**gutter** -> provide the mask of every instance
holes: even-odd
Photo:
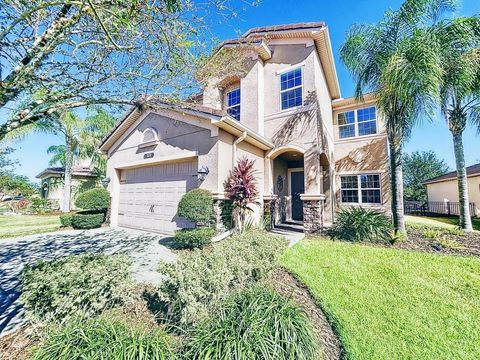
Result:
[[[246,139],[247,135],[247,131],[244,131],[242,135],[234,141],[233,145],[232,162],[232,167],[235,167],[237,155],[237,145]]]

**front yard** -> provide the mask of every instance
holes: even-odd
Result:
[[[59,229],[61,224],[60,223],[59,216],[55,215],[0,215],[0,238],[16,237],[55,231]]]
[[[346,350],[348,359],[480,359],[480,258],[438,255],[313,238],[296,245],[287,252],[282,263],[303,282],[307,285],[324,310],[336,329]]]
[[[442,227],[451,229],[457,227],[459,219],[455,216],[449,217],[443,217],[439,216],[435,217],[423,216],[411,216],[407,215],[406,218],[407,225],[415,226],[430,227]],[[472,218],[472,223],[474,230],[480,231],[480,218]]]

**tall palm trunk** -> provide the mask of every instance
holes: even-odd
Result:
[[[473,231],[469,206],[468,186],[466,169],[465,164],[463,141],[462,137],[463,133],[462,129],[459,131],[452,129],[451,130],[453,137],[454,149],[456,164],[458,188],[459,199],[460,215],[460,219],[459,226],[465,231],[469,232]]]
[[[396,233],[400,232],[405,234],[405,220],[404,215],[403,192],[402,150],[402,145],[393,139],[389,140],[390,154],[390,176],[392,196],[391,203],[393,225]]]
[[[71,192],[71,182],[72,176],[73,158],[73,154],[72,143],[71,139],[67,137],[65,144],[65,161],[64,184],[63,197],[62,212],[70,212]]]

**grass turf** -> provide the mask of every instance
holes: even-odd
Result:
[[[480,359],[480,278],[480,259],[436,255],[424,253],[374,247],[349,243],[312,239],[298,243],[286,253],[283,259],[284,265],[308,286],[336,328],[346,349],[348,359]]]
[[[415,216],[407,215],[406,217],[405,215],[407,226],[409,225],[415,227],[435,227],[450,228],[452,229],[458,226],[458,221],[459,221],[458,217],[442,217],[420,216]],[[480,218],[472,218],[472,225],[475,230],[480,231]]]
[[[23,236],[54,231],[58,230],[61,224],[60,223],[59,216],[51,216],[43,215],[45,216],[31,215],[0,215],[0,238]]]

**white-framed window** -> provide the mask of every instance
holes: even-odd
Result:
[[[302,71],[301,67],[280,74],[280,86],[281,106],[281,110],[284,110],[300,106],[303,104],[303,88]]]
[[[227,93],[226,96],[227,113],[237,120],[238,121],[240,121],[240,110],[241,94],[240,87],[236,89],[232,90]]]
[[[340,177],[341,181],[341,202],[344,203],[373,204],[381,204],[381,179],[380,174],[362,174],[358,175],[344,175]]]
[[[157,131],[153,128],[146,128],[143,132],[142,134],[140,146],[150,145],[155,143],[158,142],[158,136]]]
[[[372,105],[371,107],[363,108],[342,113],[339,113],[337,118],[338,120],[339,138],[342,139],[360,136],[365,136],[375,134],[377,133],[377,124],[376,107]]]

